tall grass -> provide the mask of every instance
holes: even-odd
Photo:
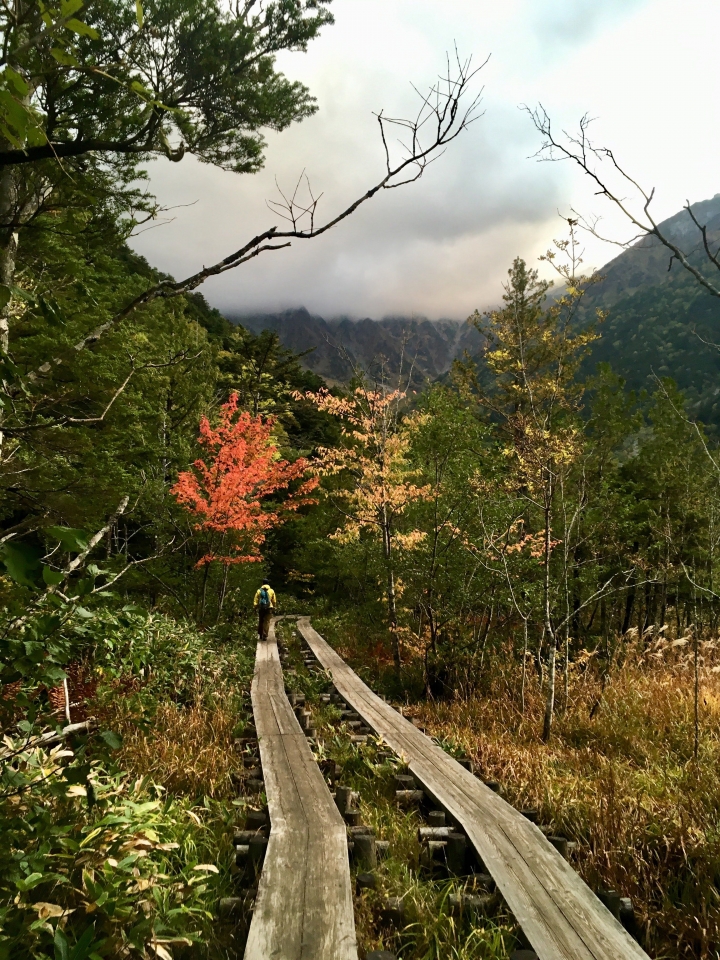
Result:
[[[239,720],[231,690],[221,686],[212,697],[210,703],[196,702],[187,707],[168,702],[158,704],[150,727],[138,724],[136,716],[122,699],[116,698],[105,704],[104,719],[108,726],[122,736],[122,746],[117,757],[117,764],[139,776],[148,777],[172,794],[194,797],[230,798],[238,792],[232,777],[243,769],[242,757],[232,745]]]
[[[700,732],[698,760],[694,759],[694,684],[692,658],[682,640],[641,641],[627,637],[610,669],[594,655],[585,655],[572,667],[568,704],[561,696],[552,740],[546,745],[540,739],[545,696],[536,675],[530,670],[524,714],[520,708],[519,665],[509,648],[486,660],[481,673],[478,664],[467,663],[475,692],[435,701],[418,696],[416,662],[408,665],[405,712],[423,719],[429,732],[453,750],[473,758],[480,777],[501,782],[505,798],[519,808],[538,808],[542,825],[579,843],[572,864],[594,889],[615,889],[632,899],[652,957],[715,960],[720,956],[720,676],[713,643],[703,644],[700,679]],[[385,666],[382,658],[371,668],[365,651],[378,640],[350,629],[348,623],[327,620],[322,627],[353,664],[361,664],[376,686],[383,684]]]

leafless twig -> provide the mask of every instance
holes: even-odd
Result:
[[[627,241],[616,241],[602,235],[598,228],[599,219],[576,214],[579,224],[597,238],[626,248],[641,238],[655,238],[671,252],[669,268],[675,260],[703,287],[712,295],[720,298],[720,285],[709,280],[689,259],[690,253],[680,248],[656,222],[650,210],[655,194],[655,188],[647,190],[621,166],[611,149],[595,145],[589,137],[589,128],[593,119],[586,114],[581,118],[577,135],[563,130],[560,138],[553,131],[551,120],[543,105],[533,109],[524,107],[543,140],[541,147],[535,156],[542,161],[570,161],[578,166],[596,187],[596,195],[603,197],[615,206],[635,228],[636,234]],[[700,224],[688,200],[684,208],[700,233],[700,238],[708,263],[720,271],[720,249],[712,251],[706,225]],[[617,175],[622,183],[635,194],[629,198],[613,187],[604,172],[609,166],[610,174]],[[642,213],[634,213],[632,207],[633,199],[641,205]]]
[[[267,252],[280,250],[290,246],[293,239],[308,240],[321,236],[350,216],[362,205],[379,193],[417,180],[432,161],[481,115],[478,111],[483,89],[473,96],[471,89],[476,77],[487,61],[474,68],[471,58],[461,60],[456,50],[453,68],[448,56],[447,73],[431,86],[427,94],[422,95],[418,113],[411,119],[385,117],[382,112],[377,116],[380,128],[386,163],[385,173],[375,184],[340,212],[319,225],[315,224],[316,209],[320,196],[316,198],[310,189],[310,202],[299,202],[297,198],[302,175],[294,193],[288,197],[281,192],[281,201],[276,204],[276,211],[290,223],[290,229],[280,230],[273,226],[254,237],[223,259],[179,281],[164,279],[146,290],[74,345],[73,349],[78,352],[92,347],[108,332],[139,308],[161,298],[168,298],[191,292],[208,279],[234,269]],[[394,159],[387,138],[387,129],[398,126],[404,133],[401,155]],[[49,374],[65,360],[61,356],[47,361],[25,378],[32,383]],[[309,216],[308,226],[303,229],[301,223]],[[19,393],[19,387],[12,387],[11,392]]]

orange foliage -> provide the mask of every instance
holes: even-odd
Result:
[[[207,554],[199,561],[198,566],[217,560],[227,564],[262,560],[259,549],[264,542],[268,531],[282,523],[302,506],[316,502],[307,495],[319,484],[316,477],[307,478],[294,490],[290,490],[292,482],[303,480],[310,468],[309,460],[300,458],[293,463],[279,458],[277,446],[272,442],[271,436],[275,421],[272,417],[253,416],[247,411],[238,411],[238,397],[235,392],[220,410],[220,424],[214,428],[206,417],[201,419],[199,443],[211,453],[207,463],[201,459],[195,460],[192,470],[181,472],[171,493],[200,519],[196,529],[230,535],[232,553],[228,555]],[[269,502],[269,498],[278,492],[289,491],[283,499]]]

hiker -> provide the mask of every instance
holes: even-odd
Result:
[[[276,596],[274,590],[264,581],[262,585],[257,591],[254,600],[254,606],[258,611],[258,634],[260,640],[267,640],[271,617],[276,604]]]

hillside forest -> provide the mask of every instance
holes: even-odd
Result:
[[[134,229],[158,215],[147,181],[148,163],[181,162],[183,152],[244,176],[263,163],[263,128],[281,130],[316,110],[311,92],[275,70],[276,53],[304,48],[333,21],[325,0],[226,6],[193,0],[43,4],[26,0],[2,9],[4,70],[0,75],[0,561],[0,718],[0,957],[52,960],[116,957],[242,957],[251,903],[235,862],[232,833],[256,798],[246,790],[242,750],[257,635],[252,596],[267,577],[285,614],[305,613],[368,683],[421,722],[450,752],[467,757],[518,806],[538,808],[544,821],[579,845],[578,868],[588,883],[632,896],[643,945],[654,958],[720,956],[719,726],[720,506],[716,436],[699,417],[710,406],[679,386],[671,356],[653,381],[630,385],[613,362],[588,362],[614,324],[612,303],[601,303],[602,274],[582,276],[571,238],[547,239],[559,282],[553,288],[520,256],[511,263],[495,310],[470,316],[473,344],[438,381],[419,383],[407,366],[387,374],[355,368],[349,381],[327,384],[269,331],[252,332],[211,308],[195,287],[162,275],[127,246]],[[440,920],[386,941],[404,957],[507,958],[515,941],[492,921],[470,932]],[[217,904],[235,895],[248,897],[246,913],[229,921]],[[715,346],[694,346],[698,366],[715,370]],[[710,292],[691,287],[700,312],[714,302]],[[363,947],[383,946],[357,921]]]

